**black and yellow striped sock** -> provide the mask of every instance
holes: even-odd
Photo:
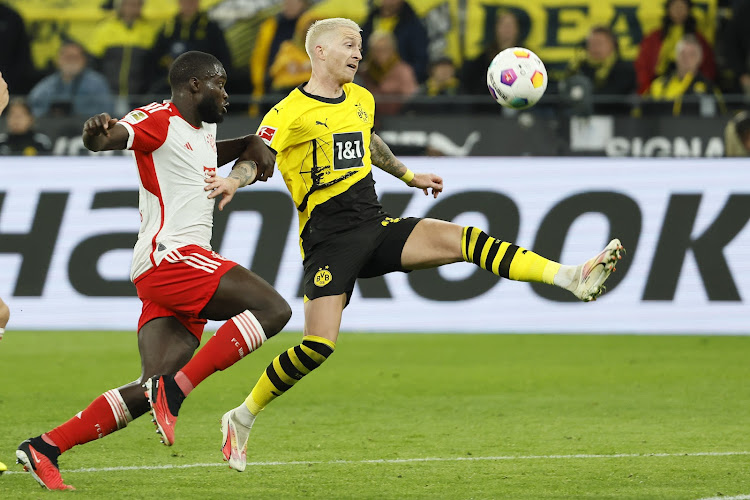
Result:
[[[549,260],[514,244],[496,239],[474,227],[465,227],[462,236],[462,252],[464,261],[473,263],[484,269],[504,278],[518,281],[539,282],[550,284],[554,284],[554,278],[561,266],[559,263]]]
[[[260,378],[245,401],[245,404],[253,415],[256,415],[270,402],[287,391],[303,377],[322,364],[333,352],[335,348],[335,343],[322,337],[308,335],[303,337],[302,343],[283,352],[272,361]]]

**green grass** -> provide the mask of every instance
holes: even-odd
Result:
[[[220,463],[218,419],[225,410],[240,403],[272,357],[299,340],[299,335],[283,334],[237,365],[208,379],[184,402],[177,430],[177,443],[171,449],[161,445],[148,418],[141,418],[121,432],[71,450],[60,458],[64,479],[78,488],[76,498],[132,499],[137,498],[301,498],[514,498],[656,498],[683,499],[750,494],[750,337],[343,334],[330,361],[262,413],[251,435],[248,470],[240,475]],[[67,420],[101,393],[138,377],[139,365],[135,334],[91,332],[8,332],[0,345],[0,458],[14,473],[0,477],[0,498],[49,498],[13,461],[18,442]],[[207,463],[200,467],[154,469],[147,466],[176,466]],[[113,467],[140,467],[134,470],[81,471]],[[709,455],[723,452],[746,452],[732,455]]]

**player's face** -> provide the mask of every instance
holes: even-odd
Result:
[[[218,65],[210,72],[209,76],[202,80],[203,86],[202,85],[201,99],[198,104],[198,110],[201,120],[208,123],[221,123],[227,111],[228,101],[228,95],[225,89],[227,77],[226,73],[223,67]]]
[[[327,71],[337,79],[341,84],[352,82],[357,71],[359,63],[362,58],[362,39],[360,33],[353,29],[349,28],[344,28],[329,38],[327,50],[326,67]]]

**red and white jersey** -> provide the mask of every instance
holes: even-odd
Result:
[[[165,256],[173,250],[188,245],[196,245],[210,250],[213,221],[214,199],[207,199],[205,177],[217,168],[216,124],[202,123],[200,128],[196,128],[183,119],[179,111],[171,102],[155,103],[135,109],[118,122],[127,129],[129,136],[127,148],[133,150],[140,180],[139,205],[141,224],[131,266],[131,281],[158,265]]]

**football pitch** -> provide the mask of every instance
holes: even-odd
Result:
[[[283,499],[336,498],[536,499],[540,498],[685,499],[750,497],[750,337],[400,334],[342,334],[332,358],[261,413],[251,434],[246,472],[231,471],[221,460],[219,418],[228,409],[241,403],[269,361],[285,348],[298,343],[301,335],[284,333],[225,372],[216,373],[195,390],[182,407],[173,448],[162,446],[147,415],[107,438],[70,449],[60,460],[64,480],[77,488],[76,498]],[[135,334],[99,332],[8,332],[0,345],[0,460],[10,468],[0,479],[0,498],[50,498],[14,461],[19,442],[63,422],[103,392],[137,378],[140,369]]]

